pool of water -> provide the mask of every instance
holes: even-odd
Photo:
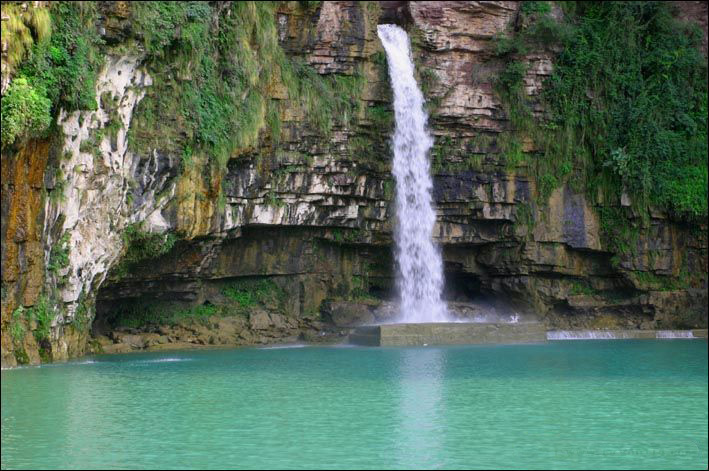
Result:
[[[2,468],[373,468],[662,468],[685,469],[707,468],[707,341],[692,340],[600,341],[532,345],[425,348],[321,348],[245,349],[96,356],[69,363],[2,371]]]

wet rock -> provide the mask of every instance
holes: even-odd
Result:
[[[299,340],[312,344],[337,344],[346,340],[349,331],[313,331],[309,330],[301,333]]]
[[[249,325],[252,330],[265,330],[269,328],[271,324],[271,319],[268,313],[260,307],[255,307],[250,310],[249,316]]]
[[[99,345],[104,348],[109,345],[113,345],[114,342],[108,337],[104,335],[99,335],[95,337],[94,338]]]
[[[382,323],[393,322],[398,315],[398,304],[393,302],[384,302],[374,309],[373,314],[375,318],[376,322]]]
[[[127,353],[133,350],[131,346],[127,344],[121,343],[117,343],[115,344],[111,344],[103,347],[103,352],[107,354],[116,353]]]
[[[131,334],[117,333],[115,337],[118,343],[127,345],[132,348],[141,349],[146,348],[146,341],[144,336],[136,334]]]
[[[369,324],[375,322],[375,317],[371,310],[371,306],[366,304],[353,302],[339,301],[332,301],[326,309],[330,321],[337,327],[348,327]]]
[[[285,317],[279,314],[273,313],[269,314],[271,324],[274,328],[279,329],[283,329],[288,327],[288,325]]]
[[[470,303],[458,302],[448,304],[448,313],[454,318],[461,320],[474,320],[482,318],[489,315],[497,315],[493,308]]]

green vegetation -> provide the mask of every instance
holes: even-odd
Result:
[[[562,53],[555,75],[550,82],[547,98],[557,112],[556,123],[574,128],[568,134],[580,145],[585,147],[593,158],[594,174],[603,174],[615,188],[624,188],[632,194],[640,206],[652,204],[668,209],[685,218],[707,217],[707,92],[706,63],[699,49],[701,35],[699,31],[680,24],[672,18],[669,4],[653,2],[633,2],[618,4],[612,3],[587,6],[580,4],[578,9],[585,19],[569,43],[570,48]],[[606,53],[601,57],[596,53],[602,48]],[[589,88],[593,99],[587,97]]]
[[[40,342],[49,338],[51,323],[54,317],[54,311],[50,305],[48,298],[44,294],[38,298],[38,299],[35,305],[27,311],[30,320],[36,322],[36,327],[33,332],[34,335],[38,342]]]
[[[450,164],[448,161],[448,157],[455,152],[452,138],[449,136],[443,136],[435,140],[430,152],[431,156],[431,165],[433,174],[438,174],[445,170],[446,171],[450,171]]]
[[[354,301],[359,301],[363,302],[372,301],[378,301],[379,299],[372,295],[369,291],[369,280],[366,271],[364,276],[356,275],[352,275],[352,284],[351,299]]]
[[[389,201],[393,200],[395,192],[395,184],[393,180],[389,179],[388,179],[383,182],[384,198],[385,200]]]
[[[558,23],[548,16],[546,2],[524,2],[522,6],[523,28],[516,36],[498,38],[497,53],[508,61],[497,85],[511,120],[519,135],[531,137],[541,152],[525,157],[537,175],[542,203],[554,188],[570,177],[570,183],[587,189],[593,201],[600,190],[606,203],[617,202],[623,190],[633,196],[633,205],[642,215],[650,204],[663,208],[682,219],[699,220],[707,217],[707,67],[700,50],[701,34],[698,29],[676,21],[672,16],[672,5],[665,2],[575,2],[574,7],[566,6],[567,22]],[[518,59],[531,47],[544,47],[549,45],[560,45],[553,74],[547,81],[541,99],[549,114],[541,124],[532,118],[532,101],[523,93],[522,80],[527,67]],[[617,219],[604,222],[608,229]]]
[[[77,302],[76,309],[72,322],[72,326],[78,331],[82,331],[86,330],[89,326],[90,316],[89,305],[88,305],[85,293],[82,291]]]
[[[18,364],[25,364],[29,363],[29,357],[24,349],[22,345],[24,339],[27,331],[27,325],[31,328],[34,337],[39,346],[39,353],[40,357],[43,362],[51,361],[51,345],[49,342],[51,330],[51,324],[55,316],[55,311],[47,295],[41,294],[37,300],[34,306],[28,308],[19,306],[13,311],[10,326],[10,331],[14,346],[14,353]]]
[[[224,14],[218,25],[212,23],[213,8],[205,2],[140,2],[133,4],[136,29],[144,36],[150,71],[157,78],[136,111],[136,135],[131,137],[131,144],[142,150],[163,145],[166,137],[175,142],[212,156],[223,165],[236,148],[253,144],[265,120],[267,108],[262,93],[272,77],[261,69],[269,66],[270,53],[278,47],[275,27],[267,16],[272,13],[271,5],[248,2],[235,2]],[[163,130],[155,124],[167,116],[176,120],[175,125]],[[187,137],[182,137],[183,130]]]
[[[111,142],[115,142],[119,132],[123,127],[123,123],[118,112],[119,103],[118,102],[118,97],[109,92],[103,92],[99,98],[101,107],[109,115],[109,119],[105,126],[92,132],[87,140],[81,142],[81,148],[88,144],[89,148],[88,150],[79,149],[83,152],[88,152],[100,157],[101,153],[100,146],[104,138],[108,137]]]
[[[348,139],[350,151],[353,160],[372,171],[388,175],[391,173],[391,165],[389,141],[388,137],[391,133],[383,133],[380,128],[373,128],[366,130],[360,127],[358,134]]]
[[[6,147],[23,139],[42,136],[49,128],[53,114],[61,107],[69,111],[80,109],[96,109],[95,82],[102,60],[99,50],[102,42],[94,27],[97,15],[95,2],[55,2],[46,8],[32,9],[31,21],[34,40],[27,40],[29,32],[17,33],[26,39],[9,42],[8,53],[19,66],[17,73],[2,101],[2,146]],[[18,59],[26,56],[25,60],[20,64]],[[3,22],[3,40],[6,29]],[[3,13],[6,7],[3,3]]]
[[[354,228],[344,228],[336,227],[332,229],[332,239],[337,243],[355,243],[364,239],[367,235],[367,231],[362,229]]]
[[[24,306],[19,306],[12,312],[12,319],[10,328],[11,332],[11,336],[15,344],[21,343],[24,338],[26,333],[25,326],[22,322],[22,318],[25,311]]]
[[[588,296],[597,294],[597,290],[590,286],[587,281],[579,280],[571,280],[571,286],[569,292],[570,295],[586,295]]]
[[[139,301],[127,302],[115,310],[115,314],[109,322],[115,327],[119,326],[133,328],[141,328],[146,326],[175,325],[184,322],[205,322],[210,316],[219,316],[224,317],[238,315],[244,316],[249,314],[249,307],[262,306],[274,309],[280,309],[285,305],[287,294],[274,281],[264,278],[239,280],[233,281],[222,288],[222,293],[230,302],[223,305],[205,304],[189,308],[182,307],[170,304]]]
[[[90,154],[97,158],[101,158],[101,150],[100,146],[107,132],[106,128],[102,128],[94,131],[86,139],[81,141],[79,149],[81,152]]]
[[[520,7],[520,11],[525,14],[542,13],[542,14],[551,12],[551,6],[550,2],[546,1],[523,1]]]
[[[19,2],[3,2],[1,7],[3,20],[2,29],[2,43],[7,45],[7,54],[6,58],[8,69],[2,73],[12,74],[16,67],[27,54],[35,43],[46,40],[51,35],[51,20],[47,7],[34,8],[30,7],[25,10]]]
[[[433,175],[442,173],[457,174],[468,171],[479,171],[483,170],[486,154],[489,150],[489,146],[488,137],[484,135],[479,135],[473,138],[454,139],[449,136],[441,136],[436,139],[431,150],[431,166]]]
[[[272,187],[264,197],[264,200],[266,204],[270,206],[275,208],[279,208],[284,207],[286,203],[281,199],[277,195],[274,189]]]
[[[16,347],[14,350],[14,355],[18,365],[28,364],[29,362],[29,357],[25,350],[20,346],[21,347]]]
[[[122,236],[125,249],[125,254],[114,271],[119,278],[124,276],[141,261],[156,258],[168,252],[174,245],[177,239],[176,235],[171,233],[151,233],[143,230],[143,223],[128,225],[125,229]]]
[[[298,3],[304,8],[308,10],[313,11],[317,9],[323,1],[314,1],[300,0]]]
[[[394,112],[389,106],[381,105],[375,105],[367,108],[367,118],[371,121],[373,126],[381,132],[392,128],[394,123]]]
[[[48,129],[51,119],[50,115],[51,103],[46,96],[32,87],[24,77],[17,77],[9,86],[6,94],[2,99],[2,147],[13,144],[16,140],[20,140],[33,135],[39,135]]]
[[[298,58],[288,58],[278,43],[275,13],[278,2],[234,2],[227,5],[193,1],[189,2],[136,2],[130,4],[135,36],[146,50],[148,67],[155,80],[137,110],[129,141],[133,150],[145,152],[158,147],[181,155],[187,152],[209,156],[222,168],[227,159],[254,145],[263,129],[269,132],[273,145],[278,143],[280,131],[280,104],[270,98],[276,86],[285,87],[290,101],[300,107],[308,122],[326,136],[334,124],[347,125],[363,111],[360,96],[364,81],[363,74],[322,76]],[[38,136],[48,128],[52,115],[60,106],[68,110],[96,108],[95,81],[101,65],[103,44],[95,27],[98,17],[97,2],[55,2],[48,8],[35,9],[22,15],[11,14],[11,27],[3,27],[3,39],[11,33],[20,39],[10,41],[10,52],[18,64],[22,57],[27,56],[18,71],[17,82],[3,99],[3,147],[24,138]],[[301,6],[311,12],[320,2],[304,2]],[[175,121],[169,126],[157,125],[168,117]],[[108,130],[112,135],[121,126],[116,121],[116,129]],[[3,11],[16,7],[3,5]]]
[[[685,271],[681,272],[678,277],[670,276],[662,276],[651,272],[635,271],[630,273],[631,279],[643,289],[651,289],[661,291],[669,291],[687,289],[691,284],[691,277],[689,273]]]
[[[52,202],[57,202],[65,200],[65,188],[67,183],[63,172],[60,166],[56,166],[53,171],[54,175],[54,189],[48,189],[48,195]],[[47,172],[49,175],[52,170],[51,170],[51,164]]]
[[[306,116],[307,121],[323,135],[328,136],[331,132],[333,124],[337,123],[342,126],[350,126],[353,122],[363,111],[364,102],[359,98],[365,82],[364,76],[357,70],[354,75],[335,75],[321,76],[311,67],[298,59],[288,59],[284,58],[281,71],[283,82],[288,89],[289,98],[297,103]]]
[[[24,338],[25,334],[25,326],[21,323],[18,322],[11,325],[11,335],[13,342],[17,343],[21,343]]]
[[[621,207],[602,207],[598,208],[600,224],[600,231],[603,243],[610,250],[618,254],[635,254],[637,251],[637,245],[640,233],[637,223],[631,220],[630,209]],[[613,265],[618,265],[619,261]]]
[[[517,223],[526,226],[528,236],[531,235],[533,231],[535,223],[535,215],[534,208],[531,203],[527,202],[521,202],[516,205],[515,220]]]
[[[416,68],[422,93],[426,98],[429,105],[436,100],[431,100],[431,93],[438,85],[440,81],[437,73],[432,69],[421,64],[417,64]],[[439,103],[435,103],[435,106],[431,106],[432,109],[436,109]]]
[[[12,319],[12,333],[14,341],[20,341],[24,336],[25,328],[22,322],[23,318],[30,326],[34,325],[33,333],[35,338],[38,342],[49,339],[51,324],[54,317],[54,311],[47,296],[45,295],[40,295],[35,305],[29,308],[20,306],[13,312]]]
[[[248,308],[258,305],[277,307],[282,307],[286,300],[286,292],[273,281],[269,279],[247,279],[243,280],[234,281],[222,289],[222,294],[227,298],[235,302],[240,313],[244,314]]]
[[[40,42],[33,48],[32,52],[20,69],[20,75],[26,76],[31,84],[44,92],[51,101],[55,110],[61,107],[69,111],[80,109],[95,110],[97,107],[95,91],[96,79],[104,60],[98,49],[104,44],[95,28],[98,14],[95,2],[59,2],[51,5],[52,34],[49,40]]]
[[[141,328],[146,326],[175,325],[182,322],[201,321],[205,321],[210,317],[216,315],[228,315],[225,311],[213,305],[202,305],[186,309],[179,309],[174,306],[155,304],[147,304],[136,302],[124,304],[121,308],[116,310],[116,315],[113,320],[112,324],[116,327]]]
[[[50,256],[47,268],[50,272],[55,273],[69,266],[69,252],[70,250],[68,245],[70,240],[70,233],[68,231],[62,235],[60,239],[53,244],[50,252]]]
[[[263,129],[269,132],[272,144],[278,143],[280,132],[280,110],[278,101],[269,98],[273,88],[280,84],[286,89],[289,99],[300,107],[308,122],[321,133],[327,135],[335,122],[346,126],[361,110],[360,90],[365,82],[361,74],[320,76],[313,68],[296,58],[288,58],[278,43],[275,15],[276,2],[233,2],[227,8],[202,2],[138,2],[133,4],[137,29],[145,38],[150,72],[157,78],[136,111],[135,125],[131,127],[131,145],[137,152],[145,152],[151,148],[172,146],[171,151],[180,154],[200,154],[212,157],[221,169],[227,160],[254,145]],[[176,121],[174,126],[158,126],[157,122],[168,116]],[[221,19],[218,23],[212,19],[217,16]]]

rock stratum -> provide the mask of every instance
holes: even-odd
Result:
[[[327,79],[347,77],[347,106],[327,118],[327,133],[276,75],[262,90],[279,123],[278,133],[262,118],[252,138],[231,152],[223,165],[214,165],[208,152],[186,155],[184,117],[166,108],[149,124],[140,108],[162,84],[190,82],[191,76],[166,76],[136,39],[131,2],[100,2],[96,33],[105,40],[103,65],[96,81],[97,109],[59,112],[51,135],[2,150],[2,366],[66,359],[92,351],[146,348],[145,332],[152,333],[149,343],[246,344],[339,337],[347,327],[386,317],[380,303],[394,298],[392,242],[391,94],[376,25],[389,20],[404,25],[412,38],[414,57],[430,110],[430,126],[437,142],[432,153],[437,221],[434,238],[442,247],[448,301],[503,300],[520,312],[532,313],[550,329],[662,329],[707,328],[707,224],[687,224],[666,211],[652,210],[646,218],[634,213],[631,194],[611,201],[591,197],[571,181],[563,181],[541,202],[539,183],[525,161],[512,166],[503,158],[505,139],[514,129],[495,84],[504,65],[495,53],[497,36],[519,27],[521,2],[278,2],[273,13],[279,47],[311,74]],[[538,96],[554,66],[554,47],[533,48],[525,54],[524,94]],[[639,228],[630,248],[621,252],[604,239],[599,207],[617,208],[627,215],[626,224]],[[140,324],[139,320],[167,310],[183,311],[186,320]],[[706,38],[705,2],[679,2],[689,4],[684,20],[702,22]],[[230,2],[219,2],[215,22],[229,13]],[[531,137],[523,141],[522,152],[533,153],[536,144]],[[3,66],[3,88],[9,73]]]

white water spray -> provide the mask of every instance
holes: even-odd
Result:
[[[390,78],[394,94],[395,128],[393,139],[393,174],[396,181],[396,208],[397,222],[395,230],[396,256],[398,265],[397,284],[401,297],[400,322],[447,322],[446,306],[441,299],[443,276],[441,256],[432,239],[436,216],[432,203],[432,183],[428,152],[434,142],[426,127],[427,121],[423,96],[416,82],[408,35],[396,25],[378,25],[378,35],[386,51]]]
[[[691,330],[660,330],[656,332],[656,338],[661,339],[693,339],[695,338]]]
[[[649,338],[666,339],[691,339],[696,338],[691,330],[671,330],[645,331],[623,330],[610,331],[588,330],[580,330],[568,331],[561,330],[557,331],[547,331],[547,340],[588,340],[611,339],[637,339],[641,338],[645,339]]]
[[[558,331],[547,331],[547,340],[598,340],[619,339],[623,339],[627,338],[626,332],[620,331],[610,331],[588,330],[581,330],[567,331],[562,330]]]

